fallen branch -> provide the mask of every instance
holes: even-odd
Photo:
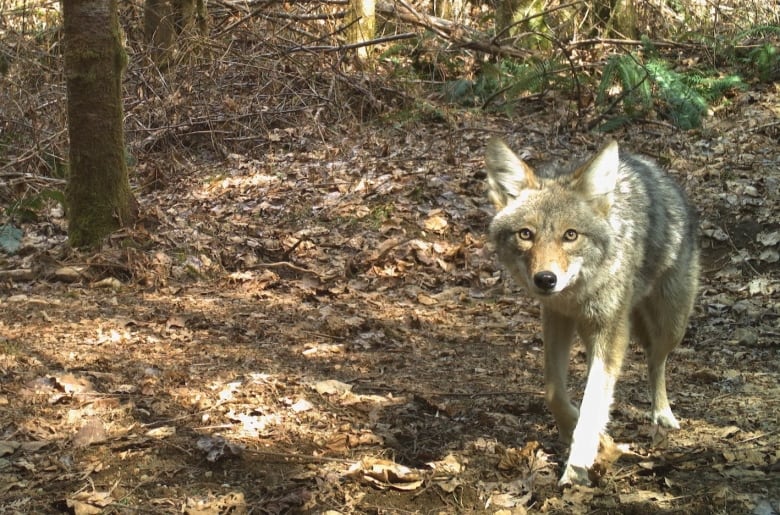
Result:
[[[26,282],[31,281],[35,279],[37,274],[33,270],[29,269],[15,269],[13,270],[0,270],[0,280],[7,281],[13,281]]]
[[[417,37],[417,34],[413,33],[403,33],[401,34],[391,35],[357,43],[335,46],[331,45],[311,46],[302,46],[286,50],[285,53],[288,54],[296,52],[315,52],[319,51],[324,52],[338,52],[360,48],[398,40],[408,39]]]
[[[244,270],[254,270],[266,268],[287,268],[295,272],[312,275],[322,280],[324,276],[317,272],[316,271],[301,267],[286,261],[280,261],[282,262],[264,263],[258,263],[244,267]]]
[[[468,27],[448,20],[420,13],[404,0],[398,0],[397,4],[382,2],[378,3],[376,7],[377,12],[390,17],[395,17],[402,21],[431,31],[461,48],[477,51],[493,55],[500,55],[519,58],[527,58],[531,55],[531,51],[498,44],[493,40],[487,39],[484,34]]]
[[[393,16],[404,22],[426,29],[462,48],[477,51],[496,56],[502,56],[523,59],[534,55],[531,50],[498,43],[498,38],[490,38],[476,30],[452,21],[421,13],[416,10],[405,0],[397,0],[397,3],[379,2],[376,7],[377,12],[387,16]],[[662,48],[702,48],[701,44],[666,41],[637,40],[610,38],[594,38],[559,43],[561,49],[570,50],[578,47],[598,45],[627,46],[640,46],[647,45]],[[556,7],[529,17],[515,23],[521,23],[535,17],[545,15],[553,11],[581,3],[581,0],[576,0],[570,3]]]
[[[702,44],[690,43],[683,43],[668,41],[634,40],[628,39],[603,38],[595,38],[572,41],[565,45],[570,48],[599,45],[622,46],[649,46],[671,48],[701,48]]]

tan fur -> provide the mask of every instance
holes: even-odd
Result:
[[[562,439],[572,445],[560,484],[589,483],[589,473],[597,454],[600,434],[606,430],[614,389],[631,335],[644,347],[648,363],[652,422],[669,428],[680,427],[669,406],[665,381],[666,357],[682,340],[696,294],[699,270],[695,217],[680,189],[649,160],[620,152],[617,143],[611,141],[591,159],[571,173],[555,171],[538,174],[499,140],[490,140],[486,153],[490,197],[498,212],[491,223],[490,235],[500,260],[513,278],[541,303],[545,354],[545,399],[557,423]],[[580,410],[571,403],[567,387],[568,360],[575,332],[584,343],[588,358],[588,377]]]

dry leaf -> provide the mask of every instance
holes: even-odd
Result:
[[[222,496],[215,496],[210,494],[204,498],[187,498],[182,512],[187,515],[220,515],[224,514],[239,515],[247,513],[247,507],[245,498],[243,492],[232,492]]]
[[[20,447],[20,443],[13,441],[9,441],[0,441],[0,456],[3,456],[14,453],[16,449]]]
[[[315,391],[322,395],[344,395],[351,392],[352,388],[352,385],[335,380],[323,380],[325,381],[320,381],[314,384]]]
[[[172,316],[168,318],[165,324],[165,328],[168,330],[175,328],[181,329],[186,328],[186,321],[184,317],[180,316]]]
[[[48,376],[63,391],[68,394],[82,393],[94,391],[90,380],[84,377],[79,377],[69,373],[65,373],[58,375],[52,375]]]
[[[675,499],[673,495],[667,493],[645,490],[637,490],[627,493],[623,493],[619,494],[619,499],[621,504],[653,503],[660,501]]]
[[[102,508],[77,500],[71,499],[67,499],[66,502],[67,506],[72,509],[74,515],[93,515],[102,513]]]
[[[312,410],[315,407],[312,403],[304,399],[301,399],[290,406],[291,410],[296,413],[300,413]]]
[[[66,503],[68,507],[72,508],[74,515],[90,515],[102,513],[104,508],[114,502],[110,492],[101,492],[94,491],[90,492],[81,492],[74,494],[66,499]]]
[[[426,464],[435,471],[435,476],[452,476],[460,474],[464,470],[464,466],[456,456],[452,454],[448,454],[444,459],[428,463]]]
[[[158,439],[165,438],[172,436],[176,434],[176,426],[161,426],[161,427],[150,429],[144,434],[149,437]]]
[[[122,284],[119,280],[114,277],[108,277],[94,283],[93,286],[97,288],[108,288],[116,291],[121,289]]]
[[[436,299],[424,293],[421,292],[417,294],[417,301],[421,304],[427,306],[431,306],[437,304],[438,302]]]
[[[388,488],[406,491],[414,490],[418,488],[422,485],[427,474],[422,471],[404,466],[387,460],[371,458],[365,458],[350,467],[346,474],[350,478],[363,480],[379,488],[384,489]]]
[[[220,459],[232,457],[241,456],[244,449],[241,445],[226,441],[224,438],[217,436],[201,436],[196,442],[196,447],[206,453],[207,460],[211,462],[215,462]]]
[[[43,448],[44,448],[52,444],[53,442],[43,440],[45,441],[26,441],[21,443],[21,449],[27,452],[36,452]]]
[[[85,447],[93,443],[99,443],[107,440],[107,434],[105,428],[101,420],[97,418],[91,418],[79,429],[72,439],[72,443],[75,448],[80,448]]]
[[[428,217],[424,222],[424,226],[426,230],[438,233],[442,231],[447,228],[448,224],[447,220],[440,214],[436,213]]]

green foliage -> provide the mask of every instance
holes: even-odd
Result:
[[[520,98],[528,94],[541,93],[552,87],[559,87],[563,88],[565,80],[560,73],[564,68],[556,61],[531,58],[521,63],[509,58],[493,63],[483,63],[479,72],[474,80],[461,79],[449,82],[444,85],[444,95],[449,101],[469,106],[486,106],[499,96],[508,101]]]
[[[62,191],[51,189],[47,189],[23,198],[14,202],[9,206],[5,208],[5,214],[10,219],[25,222],[36,221],[38,217],[38,212],[42,210],[46,201],[53,201],[65,207],[65,198]],[[8,236],[8,233],[3,233],[3,237]],[[4,226],[4,228],[12,226]]]
[[[780,79],[780,52],[777,46],[770,43],[766,43],[750,51],[748,58],[749,63],[755,66],[759,79],[765,82],[768,82]]]
[[[680,72],[673,70],[665,60],[659,57],[651,58],[644,64],[637,55],[630,54],[612,56],[605,67],[597,91],[596,101],[598,105],[608,105],[607,109],[613,108],[618,104],[622,104],[622,113],[608,120],[600,128],[605,131],[612,130],[626,123],[631,118],[645,116],[653,110],[683,130],[689,130],[700,126],[703,118],[709,110],[710,103],[718,101],[730,90],[746,87],[741,78],[735,75],[720,76],[695,70]],[[619,94],[614,94],[614,90],[619,90]]]
[[[384,205],[380,205],[373,208],[368,215],[369,226],[374,230],[379,230],[385,222],[392,218],[392,214],[394,210],[393,205],[389,204]]]
[[[759,25],[745,30],[736,35],[735,40],[740,41],[749,38],[753,38],[757,37],[762,38],[767,38],[773,36],[780,36],[780,26],[770,25]]]
[[[614,55],[609,58],[603,71],[601,81],[597,89],[596,100],[597,104],[606,104],[613,90],[617,88],[621,90],[621,98],[627,115],[641,115],[650,110],[653,104],[651,83],[649,75],[645,69],[633,54],[626,55]]]
[[[0,250],[8,254],[13,254],[20,248],[23,233],[20,229],[12,225],[2,225],[0,228]]]
[[[641,43],[632,51],[609,56],[598,74],[588,63],[582,64],[581,55],[568,52],[564,40],[554,49],[526,43],[529,36],[547,37],[542,26],[529,28],[533,23],[546,24],[544,16],[525,18],[530,12],[523,11],[520,16],[525,31],[496,41],[526,47],[535,47],[537,51],[522,59],[499,57],[494,61],[472,59],[441,46],[434,35],[427,33],[412,46],[406,43],[393,44],[383,55],[386,63],[391,64],[394,74],[417,84],[441,83],[442,98],[449,103],[467,107],[509,111],[514,109],[519,101],[551,91],[576,103],[578,116],[588,115],[589,105],[597,110],[592,119],[604,130],[613,130],[639,119],[664,119],[683,130],[698,128],[713,106],[728,100],[735,90],[745,89],[748,82],[777,80],[780,76],[779,26],[763,23],[744,30],[735,30],[736,24],[727,25],[722,31],[704,30],[704,26],[684,24],[668,28],[667,33],[688,46],[658,48],[648,36],[640,36]],[[702,13],[690,11],[688,4],[671,0],[668,4],[679,12],[695,15],[692,21]],[[691,64],[682,65],[681,55]],[[537,7],[533,0],[528,0],[526,4]]]
[[[780,79],[780,48],[778,48],[778,39],[780,39],[780,26],[772,25],[757,25],[724,40],[718,48],[719,53],[729,64],[739,68],[746,79],[756,79],[763,82],[770,82]]]
[[[465,104],[468,103],[474,94],[474,81],[466,79],[459,79],[447,82],[443,86],[443,92],[444,96],[449,102]]]
[[[704,97],[688,85],[682,75],[670,69],[665,61],[658,59],[653,59],[645,67],[657,90],[661,104],[657,104],[657,110],[678,127],[684,130],[689,130],[700,126],[702,117],[706,115],[709,106]]]
[[[697,93],[705,100],[710,103],[717,102],[731,91],[745,89],[747,86],[739,75],[710,76],[694,70],[684,74],[680,75],[680,79]]]
[[[446,110],[439,106],[425,100],[418,100],[407,108],[389,112],[384,119],[394,124],[403,125],[410,123],[420,122],[443,123],[447,123],[451,120]]]
[[[52,189],[46,189],[24,198],[18,201],[6,210],[6,214],[10,217],[19,219],[23,221],[35,221],[39,211],[43,208],[46,201],[53,201],[65,207],[65,197],[63,191]]]
[[[747,89],[747,84],[757,80],[766,82],[780,79],[780,27],[764,22],[745,30],[736,30],[738,23],[724,25],[722,30],[716,30],[708,24],[699,25],[682,22],[661,32],[682,43],[679,48],[667,45],[657,47],[647,35],[640,36],[641,43],[632,51],[609,56],[598,74],[586,63],[580,67],[582,55],[567,51],[565,39],[556,49],[537,47],[537,51],[522,59],[499,57],[496,61],[463,60],[456,62],[452,54],[441,53],[436,63],[447,70],[433,79],[441,82],[442,97],[448,102],[465,106],[508,110],[517,105],[515,101],[551,91],[577,102],[578,115],[585,115],[590,105],[598,110],[592,119],[604,130],[612,130],[638,119],[664,119],[684,131],[699,127],[712,107],[727,101],[736,90]],[[694,16],[690,21],[700,20],[702,13],[683,2],[670,0],[669,5],[678,12]],[[518,41],[531,35],[544,35],[540,26],[531,31],[525,23],[527,33],[517,34],[512,45],[530,47]],[[544,23],[545,17],[531,18],[534,23]]]

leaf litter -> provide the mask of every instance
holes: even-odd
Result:
[[[632,351],[618,389],[611,431],[616,443],[603,442],[597,488],[558,489],[555,485],[565,451],[544,404],[538,308],[504,280],[484,237],[491,213],[483,191],[482,148],[488,133],[504,133],[515,147],[533,149],[529,159],[544,161],[596,143],[584,137],[561,146],[544,138],[544,119],[520,135],[503,120],[462,114],[457,126],[412,124],[392,132],[376,126],[340,141],[305,140],[294,148],[272,148],[262,159],[234,152],[221,162],[201,162],[170,178],[170,185],[141,195],[145,222],[90,256],[42,239],[4,265],[24,269],[31,255],[56,261],[25,282],[5,281],[0,292],[0,368],[3,372],[0,480],[5,506],[46,513],[59,503],[74,513],[181,513],[392,512],[555,513],[674,511],[705,514],[715,505],[727,512],[771,513],[780,510],[778,415],[780,411],[778,229],[779,156],[775,139],[735,128],[718,132],[718,137],[636,131],[621,138],[630,148],[664,157],[701,212],[705,258],[702,290],[688,337],[669,362],[670,393],[684,429],[673,432],[652,430],[647,421],[642,353]],[[586,365],[580,348],[572,365],[580,379]],[[77,271],[69,275],[48,273],[65,265]]]

